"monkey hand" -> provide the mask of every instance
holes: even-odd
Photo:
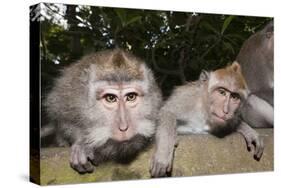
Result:
[[[172,154],[168,155],[163,154],[162,152],[158,152],[156,151],[151,161],[150,167],[150,171],[151,177],[163,177],[170,176],[171,174],[172,168],[173,156]]]
[[[263,138],[253,129],[247,124],[244,122],[243,121],[241,125],[238,129],[238,132],[242,134],[245,139],[247,146],[248,151],[252,151],[254,148],[254,159],[258,161],[261,159],[264,149],[264,147]]]
[[[92,162],[90,161],[93,161],[94,157],[93,151],[89,149],[86,149],[86,147],[82,145],[74,143],[71,147],[71,149],[70,164],[73,169],[82,174],[86,173],[90,173],[94,171],[94,166]]]
[[[263,140],[256,131],[252,130],[254,131],[250,134],[245,135],[247,136],[244,135],[244,137],[246,141],[248,151],[250,151],[254,149],[254,159],[258,161],[261,159],[264,149],[264,145]]]

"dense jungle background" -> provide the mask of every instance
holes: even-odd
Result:
[[[44,97],[52,87],[54,79],[58,77],[62,68],[74,62],[89,52],[119,47],[129,50],[137,56],[143,59],[154,72],[159,85],[165,96],[169,95],[174,86],[182,84],[187,81],[191,81],[197,79],[202,69],[209,70],[220,68],[233,61],[236,57],[244,41],[251,35],[263,27],[272,18],[228,15],[182,12],[149,10],[99,7],[79,5],[71,5],[42,3],[35,6],[31,7],[31,21],[37,20],[41,22],[40,43],[42,97]]]

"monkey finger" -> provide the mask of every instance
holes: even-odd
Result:
[[[88,151],[87,156],[90,161],[94,160],[94,154],[91,150],[91,152],[89,152]]]
[[[247,139],[245,139],[248,152],[251,152],[252,150],[252,142]]]
[[[154,165],[154,177],[161,177],[161,165],[159,163],[156,163],[155,167]]]
[[[150,165],[150,171],[151,177],[158,177],[158,170],[157,172],[158,168],[158,164],[157,166],[158,162],[157,163],[155,159],[153,159]]]
[[[76,156],[77,155],[71,154],[70,159],[69,161],[71,166],[74,166],[78,164],[78,160]]]
[[[93,172],[94,169],[93,166],[89,160],[88,162],[88,157],[83,149],[80,149],[77,154],[78,160],[78,165],[82,167],[84,170],[82,171],[87,172]]]
[[[77,152],[77,148],[74,144],[71,148],[70,161],[70,163],[74,164],[78,164]]]
[[[75,147],[72,147],[70,159],[70,166],[75,170],[79,172],[84,170],[79,166],[79,162],[77,154],[77,151]]]
[[[153,166],[151,170],[151,173],[152,177],[159,177],[164,176],[163,173],[164,169],[162,168],[162,164],[158,162],[154,162]]]
[[[87,163],[82,165],[85,171],[89,173],[93,172],[94,170],[94,166],[88,161]]]
[[[87,158],[84,152],[80,151],[77,155],[78,160],[78,164],[79,164],[83,165],[87,163]]]
[[[151,177],[156,178],[154,177],[158,177],[156,170],[156,168],[154,166],[151,170],[150,175],[151,173]]]
[[[85,169],[81,166],[82,165],[70,163],[70,166],[79,173],[82,174],[86,173]]]
[[[172,170],[172,163],[169,163],[168,168],[167,166],[166,172],[169,172],[169,174]]]
[[[255,154],[254,152],[254,157],[256,160],[260,160],[260,159],[262,156],[264,149],[264,144],[262,139],[259,139],[257,142],[256,147]]]
[[[72,168],[80,173],[92,172],[93,171],[93,167],[89,162],[87,158],[83,147],[79,146],[81,145],[74,144],[71,148],[70,164]]]
[[[247,145],[247,148],[248,152],[251,152],[251,146]]]
[[[157,176],[160,177],[165,177],[166,176],[166,172],[165,168],[161,167],[157,169],[159,170],[158,171]]]
[[[156,173],[155,171],[156,171],[155,167],[155,163],[153,160],[150,167],[150,171],[151,177],[155,177]]]
[[[70,163],[70,166],[79,173],[82,174],[86,173],[86,172],[90,173],[94,171],[94,169],[93,165],[89,162],[85,163],[87,164],[81,164],[77,163],[79,164]]]
[[[159,171],[158,173],[159,177],[163,177],[167,176],[167,173],[168,165],[161,163],[160,163],[158,167]]]
[[[150,166],[149,165],[149,169],[150,175],[152,173],[154,165],[154,159],[151,159]]]
[[[87,155],[88,160],[90,161],[92,165],[97,166],[98,166],[98,161],[96,160],[93,152],[89,153]]]

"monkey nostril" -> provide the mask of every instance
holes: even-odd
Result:
[[[223,109],[223,113],[226,114],[230,113],[229,112],[229,110],[227,106],[226,105]]]
[[[129,127],[130,126],[124,125],[120,125],[119,128],[120,131],[123,132],[127,131]]]

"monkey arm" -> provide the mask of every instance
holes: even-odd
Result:
[[[159,116],[159,126],[157,127],[156,138],[156,142],[154,154],[153,153],[150,169],[150,173],[152,177],[157,177],[166,176],[170,174],[172,170],[172,166],[177,137],[176,122],[176,117],[173,113],[167,112],[162,112]]]
[[[263,140],[257,132],[249,126],[246,122],[242,121],[240,125],[238,126],[237,131],[238,133],[242,134],[245,139],[247,146],[248,151],[251,151],[254,145],[255,149],[254,154],[254,158],[259,161],[262,156],[264,149],[264,145]]]

